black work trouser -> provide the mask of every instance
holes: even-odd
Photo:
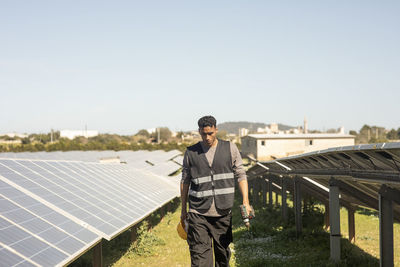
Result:
[[[231,213],[220,217],[211,217],[189,212],[188,215],[189,226],[187,240],[189,246],[191,258],[191,267],[213,267],[213,257],[212,246],[214,247],[215,263],[215,267],[229,267],[229,261],[231,254],[229,247],[229,245],[232,241],[232,217]]]

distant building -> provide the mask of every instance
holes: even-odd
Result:
[[[279,132],[279,128],[277,123],[271,123],[270,126],[270,131],[273,133],[277,133]]]
[[[7,145],[16,144],[21,144],[22,142],[20,139],[16,140],[8,140],[0,139],[0,144],[9,144]]]
[[[12,138],[15,140],[7,140],[7,138],[3,139],[0,139],[0,143],[3,144],[9,144],[7,145],[16,144],[20,144],[22,143],[21,139],[23,138],[27,138],[28,136],[27,134],[11,133],[7,133],[3,135],[0,134],[0,136],[6,136],[10,138]]]
[[[17,137],[20,138],[25,138],[29,136],[27,134],[11,133],[7,133],[3,135],[13,138]]]
[[[267,126],[263,127],[258,127],[257,129],[257,133],[270,133],[270,128]]]
[[[64,138],[73,139],[79,136],[82,136],[87,138],[96,136],[98,135],[98,131],[94,130],[61,130],[60,133],[60,137]]]
[[[277,123],[272,123],[268,126],[262,127],[257,128],[257,133],[273,134],[284,133],[281,131],[279,131],[279,127]]]
[[[242,137],[248,135],[249,131],[247,128],[239,128],[239,137]]]
[[[156,132],[156,128],[150,128],[145,130],[150,134],[155,133]]]
[[[284,157],[313,151],[326,149],[331,147],[346,146],[354,145],[355,140],[355,136],[343,134],[251,134],[241,138],[241,144],[242,142],[241,150],[244,157],[249,155],[261,161]]]
[[[304,125],[303,130],[304,128],[304,134],[308,134],[308,122],[306,118],[304,118]]]

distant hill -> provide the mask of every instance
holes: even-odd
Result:
[[[225,122],[218,124],[218,129],[227,131],[229,133],[238,134],[239,127],[240,128],[245,128],[249,129],[250,132],[256,132],[258,127],[259,128],[264,128],[270,124],[254,122],[240,121],[242,122]],[[288,130],[296,127],[280,124],[278,124],[279,131],[280,130]]]

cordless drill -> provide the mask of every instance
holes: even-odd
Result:
[[[250,220],[256,217],[255,216],[254,210],[252,206],[249,207],[251,208],[250,212],[248,212],[245,205],[240,205],[240,210],[243,221],[247,228],[248,230],[250,227]]]

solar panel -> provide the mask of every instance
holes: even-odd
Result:
[[[65,160],[72,161],[97,162],[111,162],[115,161],[119,162],[123,162],[138,169],[150,171],[158,175],[167,176],[177,171],[182,164],[180,157],[181,157],[181,152],[177,150],[174,150],[167,152],[160,150],[154,151],[79,151],[71,151],[63,152],[59,151],[49,152],[33,152],[11,153],[0,153],[0,158],[30,159],[51,160],[57,160],[61,161]],[[170,163],[172,158],[177,158],[173,162],[177,163],[177,166]]]
[[[175,180],[162,177],[178,170],[181,166],[169,160],[179,154],[179,151],[156,151],[152,152],[146,151],[80,151],[56,152],[0,153],[0,266],[43,266],[66,265],[93,246],[103,237],[109,240],[136,223],[179,194]],[[128,164],[105,164],[93,163],[112,157],[125,159]],[[155,162],[150,165],[147,161]]]
[[[180,155],[176,157],[172,159],[172,160],[182,166],[183,166],[183,161],[184,157],[181,155]]]
[[[396,190],[400,190],[400,143],[383,143],[381,144],[368,144],[362,145],[331,148],[327,149],[260,163],[250,169],[248,173],[252,176],[256,176],[263,173],[274,173],[286,175],[294,175],[307,176],[322,185],[329,187],[329,183],[331,176],[340,181],[341,186],[345,188],[342,193],[342,198],[353,204],[367,206],[374,209],[378,209],[379,198],[379,194],[382,184],[385,184]],[[400,220],[400,206],[393,205],[394,217]],[[261,165],[265,166],[268,170],[262,169]]]
[[[25,257],[40,265],[50,266],[54,266],[67,259],[68,255],[50,244],[40,239],[13,223],[0,217],[0,239],[4,245],[18,252]]]
[[[152,167],[148,169],[149,171],[158,175],[165,176],[171,175],[172,174],[179,170],[181,167],[176,163],[172,161],[169,161],[165,162],[159,163]]]
[[[9,181],[40,197],[43,202],[57,209],[77,221],[88,224],[96,233],[109,240],[117,234],[130,226],[165,203],[178,195],[178,191],[176,185],[156,176],[137,171],[125,165],[116,165],[76,162],[71,162],[16,160],[0,160],[0,174]]]
[[[28,267],[33,266],[37,266],[28,259],[24,258],[23,254],[21,256],[16,252],[10,248],[3,247],[0,243],[0,252],[1,266],[13,266],[24,267],[24,266]]]
[[[3,181],[0,181],[0,218],[4,226],[0,231],[0,242],[12,249],[17,253],[38,264],[43,264],[39,260],[35,260],[30,251],[24,248],[25,238],[30,238],[31,242],[38,243],[42,246],[46,247],[47,254],[43,254],[44,258],[51,258],[45,261],[51,261],[53,265],[63,262],[69,262],[100,240],[100,237],[66,217],[55,211],[33,198]],[[4,247],[4,260],[10,258],[11,261],[20,257],[11,256]],[[53,251],[56,251],[55,258],[51,260]],[[11,240],[9,235],[12,236]]]

